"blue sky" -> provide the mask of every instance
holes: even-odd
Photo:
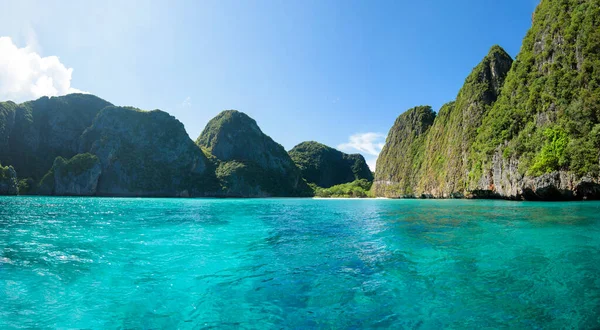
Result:
[[[383,1],[162,1],[0,1],[0,37],[9,37],[14,46],[13,54],[29,59],[32,53],[41,59],[32,70],[32,60],[22,61],[23,67],[10,64],[3,70],[0,52],[0,98],[21,101],[44,92],[53,81],[56,86],[46,93],[62,94],[75,89],[92,93],[118,105],[132,105],[146,110],[159,109],[167,111],[183,122],[192,139],[196,138],[210,119],[224,109],[238,109],[255,118],[264,131],[288,149],[303,141],[314,140],[349,151],[361,151],[372,163],[396,117],[410,107],[427,104],[437,109],[446,102],[453,100],[467,75],[494,44],[499,44],[513,56],[517,54],[537,3],[533,0]],[[40,66],[51,79],[40,80],[34,77]],[[18,94],[6,86],[24,86]]]

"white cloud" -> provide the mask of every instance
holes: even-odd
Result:
[[[376,170],[376,167],[377,157],[373,158],[366,159],[367,164],[372,172]]]
[[[385,135],[380,133],[369,132],[367,133],[360,133],[350,136],[348,142],[338,145],[337,149],[347,152],[358,152],[364,155],[371,170],[375,170],[376,161],[379,154],[385,143]]]
[[[338,149],[345,151],[356,151],[370,155],[377,156],[383,147],[385,143],[385,135],[380,133],[368,132],[370,133],[363,133],[355,134],[349,137],[349,142],[338,145]]]
[[[190,108],[192,105],[191,101],[191,97],[188,96],[181,104],[181,107],[184,108]]]
[[[19,48],[15,45],[10,37],[0,37],[0,101],[13,100],[11,101],[19,102],[36,99],[42,96],[56,96],[74,93],[81,93],[82,91],[71,87],[71,81],[73,69],[65,67],[56,56],[41,57],[38,53],[33,50],[35,43],[30,46]]]

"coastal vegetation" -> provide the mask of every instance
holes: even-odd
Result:
[[[365,179],[360,179],[352,182],[337,185],[327,188],[322,188],[317,186],[313,184],[311,185],[314,190],[314,194],[316,197],[327,198],[361,198],[374,197],[370,190],[371,188],[372,182]]]
[[[11,166],[2,166],[0,163],[0,195],[16,195],[18,192],[18,186],[16,174],[15,169]]]

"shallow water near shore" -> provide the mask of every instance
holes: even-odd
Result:
[[[63,328],[374,328],[495,328],[507,326],[522,328],[600,328],[600,202],[543,203],[459,200],[333,200],[293,199],[149,199],[26,197],[0,197],[0,328],[58,327]]]

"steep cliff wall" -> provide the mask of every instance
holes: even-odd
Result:
[[[421,168],[425,155],[425,140],[437,114],[428,106],[419,106],[406,111],[397,118],[386,139],[386,143],[377,160],[375,180],[372,187],[374,194],[378,196],[393,197],[418,197],[417,187],[421,176]]]

